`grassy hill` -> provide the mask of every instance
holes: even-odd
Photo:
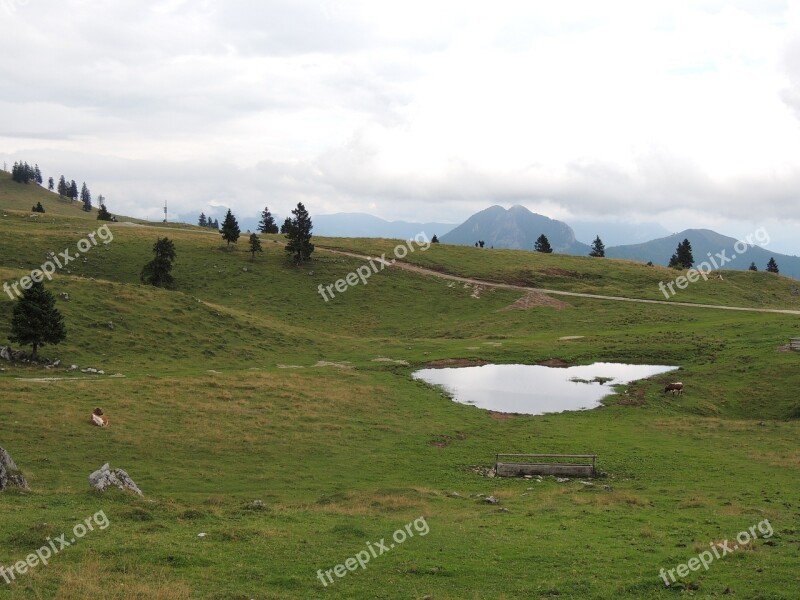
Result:
[[[0,440],[31,482],[32,492],[0,492],[0,565],[10,565],[101,509],[111,522],[8,586],[0,578],[0,599],[43,598],[499,598],[671,598],[679,596],[789,599],[796,584],[798,491],[798,364],[800,354],[777,351],[799,328],[796,316],[566,298],[567,306],[504,310],[524,294],[509,290],[471,287],[395,269],[385,270],[326,303],[316,291],[359,267],[364,261],[318,250],[312,262],[296,269],[287,262],[280,236],[263,236],[265,252],[253,261],[243,246],[227,250],[218,236],[205,230],[111,223],[113,241],[93,247],[47,283],[67,321],[68,340],[42,353],[63,362],[57,370],[2,363]],[[412,370],[436,359],[468,359],[531,364],[555,357],[574,365],[602,361],[676,364],[688,389],[682,398],[660,393],[668,374],[625,386],[600,409],[535,417],[496,415],[453,402],[440,390],[411,379]],[[438,245],[406,259],[443,272],[569,290],[658,299],[658,281],[676,276],[672,270],[619,261]],[[38,220],[25,213],[46,192],[0,179],[0,280],[11,282],[43,263],[48,251],[61,252],[101,225],[91,215],[57,204]],[[570,482],[492,479],[476,475],[474,466],[491,466],[496,452],[597,452],[604,477],[591,486]],[[792,280],[763,273],[725,273],[724,279],[692,284],[674,300],[760,307],[798,308]],[[684,578],[685,585],[666,588],[657,574],[768,518],[776,534]],[[325,588],[316,576],[423,515],[429,528]],[[138,276],[158,235],[168,235],[176,244],[175,291],[140,286]],[[144,497],[90,491],[86,476],[105,462],[126,469],[145,493]],[[316,239],[317,244],[368,253],[390,252],[398,241]],[[0,345],[6,339],[13,302],[0,297]],[[86,424],[95,406],[104,408],[112,425],[101,431]],[[103,369],[104,376],[67,370],[72,364]],[[499,497],[500,508],[482,502],[477,494]]]

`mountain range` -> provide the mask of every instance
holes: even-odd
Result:
[[[533,250],[536,239],[542,234],[546,235],[554,252],[575,255],[588,255],[590,248],[588,244],[578,240],[574,229],[566,223],[532,212],[519,204],[508,209],[495,205],[473,215],[460,225],[437,222],[422,223],[403,221],[389,221],[364,213],[341,213],[313,216],[314,235],[334,237],[379,237],[395,239],[410,239],[422,231],[432,238],[435,233],[442,243],[470,246],[481,240],[490,248]],[[666,266],[679,243],[687,238],[691,243],[696,264],[706,261],[727,269],[746,270],[753,261],[759,270],[764,270],[770,257],[774,257],[782,274],[800,279],[800,257],[772,252],[756,245],[749,245],[744,252],[736,252],[737,239],[706,229],[688,229],[671,235],[660,225],[653,223],[639,224],[581,221],[575,224],[585,241],[592,241],[597,234],[606,242],[606,257],[648,262]],[[258,219],[245,217],[238,220],[242,231],[256,231]],[[284,217],[276,216],[276,222],[281,223]],[[724,259],[716,256],[724,251]]]

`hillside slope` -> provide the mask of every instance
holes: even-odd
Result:
[[[520,292],[459,284],[390,268],[324,302],[317,291],[365,265],[363,260],[317,251],[312,262],[296,268],[287,260],[281,236],[262,236],[265,252],[252,260],[241,243],[228,250],[219,236],[197,228],[171,228],[111,223],[112,242],[91,248],[46,284],[66,318],[68,339],[42,354],[63,360],[58,369],[0,363],[0,442],[28,477],[32,492],[0,492],[0,565],[11,565],[100,510],[110,523],[13,582],[0,585],[0,599],[165,598],[472,598],[667,599],[689,584],[693,595],[786,598],[796,579],[796,548],[791,534],[799,503],[797,354],[777,350],[798,327],[798,317],[641,305],[576,298],[558,307],[534,302],[519,310]],[[574,365],[608,361],[678,365],[687,393],[673,397],[662,392],[669,375],[621,386],[602,409],[532,417],[494,414],[451,401],[445,391],[411,379],[412,370],[435,360],[534,364],[554,358]],[[440,245],[407,256],[432,268],[634,294],[650,289],[667,269],[620,261]],[[101,224],[80,214],[32,219],[21,209],[0,217],[0,280],[12,282],[42,263],[48,252],[69,249]],[[496,452],[597,453],[604,478],[591,482],[486,478],[475,473],[492,465]],[[724,283],[687,288],[686,297],[714,296],[724,303],[776,304],[792,303],[787,279],[762,273],[725,274]],[[666,588],[657,573],[687,561],[712,540],[729,539],[766,518],[776,535],[685,579],[685,586]],[[428,527],[354,571],[324,588],[317,575],[423,517]],[[167,234],[176,244],[175,290],[142,286],[137,279],[157,237]],[[144,492],[144,498],[89,490],[86,476],[105,462],[127,470]],[[398,240],[315,239],[315,244],[390,253]],[[13,301],[0,297],[0,346],[6,342]],[[111,418],[108,429],[92,428],[86,420],[97,405]],[[104,375],[80,373],[83,367],[101,368]],[[500,506],[482,500],[493,494]]]

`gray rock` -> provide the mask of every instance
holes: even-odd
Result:
[[[30,489],[29,485],[10,455],[5,449],[0,448],[0,492],[10,487],[14,487],[26,490]]]
[[[11,361],[12,359],[12,350],[10,347],[4,346],[0,349],[0,358],[7,361]]]
[[[126,489],[132,491],[141,497],[143,494],[136,484],[130,477],[127,472],[119,468],[112,471],[108,463],[106,463],[101,468],[94,472],[89,477],[89,482],[92,487],[102,492],[113,486],[124,490]]]
[[[483,499],[485,503],[494,505],[499,504],[499,500],[495,497],[493,496],[489,496]]]

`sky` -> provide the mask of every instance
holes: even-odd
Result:
[[[255,217],[265,205],[281,216],[302,201],[311,213],[366,212],[391,220],[459,222],[490,205],[520,205],[559,220],[657,222],[671,231],[703,227],[742,237],[764,226],[777,252],[800,253],[800,0],[662,1],[370,0],[188,0],[90,2],[85,0],[0,0],[0,161],[38,162],[44,175],[86,181],[95,196],[103,193],[112,212],[159,220],[168,200],[170,215],[223,214],[227,206],[241,216]]]

